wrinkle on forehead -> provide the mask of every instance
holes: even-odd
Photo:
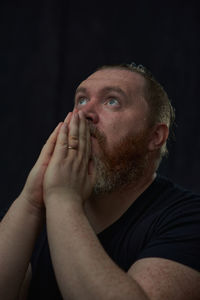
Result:
[[[131,97],[132,96],[137,96],[135,95],[142,96],[144,99],[145,91],[145,79],[140,74],[126,70],[114,69],[107,69],[103,70],[100,70],[92,74],[85,80],[79,85],[81,86],[90,87],[90,83],[94,84],[95,83],[100,88],[105,86],[114,85],[123,89],[126,94]]]

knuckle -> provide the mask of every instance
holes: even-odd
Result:
[[[69,135],[69,140],[79,141],[78,140],[78,136],[73,135]]]
[[[60,143],[59,144],[62,146],[67,147],[68,144],[66,140],[62,140],[58,142]]]
[[[69,146],[73,147],[74,148],[78,148],[78,144],[79,144],[77,137],[76,139],[69,137]]]
[[[59,142],[58,143],[58,147],[61,148],[66,149],[68,145],[67,142],[61,141]]]

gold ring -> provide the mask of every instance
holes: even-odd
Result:
[[[72,149],[77,150],[77,147],[68,146],[67,149]]]

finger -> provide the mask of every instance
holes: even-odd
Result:
[[[89,124],[87,124],[87,145],[86,154],[88,158],[87,168],[88,174],[89,175],[91,184],[94,185],[96,180],[96,170],[94,162],[92,158],[92,152],[91,137],[90,133]]]
[[[42,149],[42,150],[38,159],[38,163],[43,164],[47,164],[49,161],[53,153],[55,146],[57,138],[60,128],[62,124],[61,122],[60,122],[51,134]]]
[[[57,161],[61,161],[66,157],[67,153],[67,147],[68,143],[67,136],[68,136],[67,131],[68,131],[67,127],[67,123],[65,122],[63,122],[58,135],[54,151],[52,156],[52,160]]]
[[[72,113],[73,112],[69,112],[64,121],[64,123],[67,123],[69,125],[71,119]]]
[[[88,163],[91,157],[91,137],[88,123],[86,123],[86,156],[88,161]]]
[[[78,148],[79,144],[79,127],[78,129],[79,124],[79,120],[78,113],[75,111],[74,111],[70,121],[69,127],[68,138],[68,146],[72,148],[69,149],[69,155],[77,153]]]
[[[86,133],[87,129],[86,126],[86,122],[85,117],[82,111],[80,111],[78,112],[79,118],[79,146],[78,157],[79,161],[82,161],[83,156],[85,156],[86,146]]]

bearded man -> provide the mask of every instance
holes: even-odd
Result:
[[[179,187],[156,173],[161,159],[167,152],[166,144],[174,119],[174,112],[167,95],[162,87],[143,66],[132,64],[126,65],[104,66],[97,70],[79,85],[76,91],[74,111],[68,114],[64,122],[60,123],[49,138],[29,176],[22,192],[12,205],[0,223],[0,266],[3,271],[0,280],[0,299],[123,299],[140,300],[156,299],[196,300],[200,298],[200,197]],[[46,227],[40,231],[44,222]]]

